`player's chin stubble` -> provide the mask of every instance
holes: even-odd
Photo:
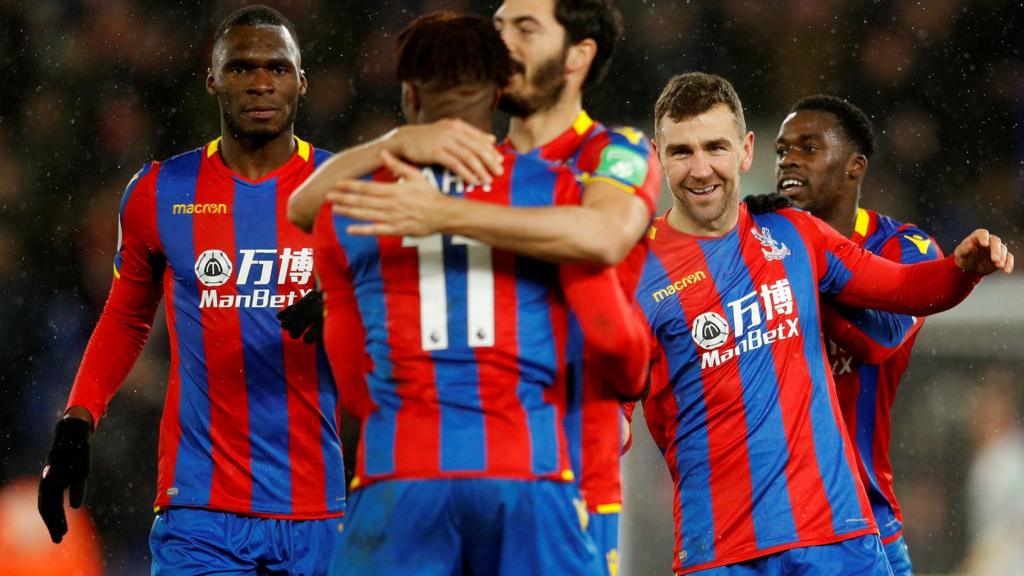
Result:
[[[520,117],[527,117],[537,112],[551,107],[559,100],[565,87],[566,83],[564,76],[564,53],[547,60],[540,64],[532,76],[524,79],[522,90],[518,93],[507,92],[503,94],[499,103],[499,108],[513,116]],[[526,75],[520,64],[517,71]]]

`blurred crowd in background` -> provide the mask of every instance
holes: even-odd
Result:
[[[773,190],[773,141],[789,106],[803,96],[824,92],[845,97],[868,112],[880,140],[866,179],[863,204],[930,231],[947,254],[970,229],[985,226],[1000,233],[1020,256],[1024,215],[1024,5],[1010,0],[791,0],[773,1],[621,0],[627,26],[606,81],[584,99],[594,118],[651,129],[653,104],[664,83],[675,73],[697,69],[723,75],[735,84],[758,140],[753,173],[743,181],[744,194]],[[141,165],[200,146],[219,134],[217,104],[204,90],[213,27],[240,2],[143,2],[139,0],[0,0],[0,381],[0,484],[38,475],[83,350],[109,289],[121,191]],[[976,529],[967,507],[969,466],[989,438],[1017,429],[1009,454],[1024,458],[1020,437],[1021,409],[1012,400],[1021,390],[1021,364],[1002,354],[944,360],[919,349],[898,405],[906,417],[894,427],[897,489],[907,506],[907,537],[916,566],[923,572],[960,570]],[[309,88],[298,117],[296,134],[319,147],[334,150],[380,135],[400,121],[393,57],[396,34],[417,15],[441,8],[490,15],[499,3],[475,1],[268,1],[296,22]],[[161,311],[148,346],[95,435],[92,473],[86,501],[97,527],[108,575],[144,573],[148,568],[148,532],[155,479],[156,435],[167,373],[166,334]],[[633,495],[656,490],[671,494],[665,467],[653,460],[642,468],[650,483],[630,482]],[[42,521],[31,517],[17,526],[49,544]],[[644,526],[644,517],[634,514],[626,527]],[[668,567],[670,548],[652,565]],[[650,528],[671,535],[671,525]]]

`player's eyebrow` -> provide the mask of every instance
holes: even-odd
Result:
[[[688,144],[678,143],[676,144],[669,144],[665,149],[666,155],[670,156],[676,153],[683,152],[688,152],[692,151],[692,147]]]
[[[810,134],[801,134],[793,138],[796,142],[804,142],[810,140],[816,140],[820,137],[818,135]],[[777,136],[776,142],[777,144],[781,143],[785,143],[787,140],[784,135]]]
[[[511,18],[508,22],[513,25],[518,26],[527,23],[531,23],[539,26],[540,22],[537,18],[531,15],[524,15]],[[501,16],[495,16],[493,20],[495,24],[503,24],[506,22]]]
[[[273,58],[261,59],[238,56],[225,61],[223,66],[229,68],[237,66],[245,68],[264,67],[277,67],[294,68],[293,62],[287,58]]]

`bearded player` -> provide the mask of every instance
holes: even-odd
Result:
[[[583,91],[599,84],[607,70],[622,28],[620,12],[607,0],[557,1],[510,0],[499,7],[493,19],[512,55],[516,72],[501,98],[501,107],[512,115],[506,146],[553,162],[564,163],[582,172],[586,184],[581,207],[527,209],[453,200],[421,186],[398,184],[360,193],[340,190],[330,196],[339,213],[373,223],[352,225],[351,233],[422,235],[437,233],[458,234],[507,250],[552,261],[618,264],[616,272],[626,292],[632,294],[646,252],[644,236],[660,192],[660,171],[647,137],[631,127],[609,128],[591,119],[582,106]],[[610,572],[617,567],[618,517],[622,501],[618,459],[628,430],[621,415],[620,399],[587,359],[591,352],[579,349],[580,333],[574,328],[571,353],[574,357],[570,412],[566,419],[573,464],[591,515],[590,530],[606,558]],[[463,123],[447,121],[432,126],[403,128],[367,145],[343,153],[307,182],[291,202],[289,215],[299,226],[306,226],[336,180],[376,166],[377,150],[387,150],[415,162],[440,162],[474,181],[485,182],[500,170],[486,153],[485,134]]]
[[[364,386],[343,389],[343,402],[363,423],[350,511],[339,547],[334,573],[592,574],[603,570],[590,540],[583,532],[587,514],[571,505],[576,492],[562,425],[567,399],[565,366],[569,316],[564,302],[571,304],[595,364],[616,385],[611,393],[635,396],[645,382],[647,340],[612,270],[558,267],[456,235],[362,237],[350,233],[358,223],[323,206],[316,226],[317,266],[326,303],[326,344],[339,383],[356,382],[363,352],[351,335],[364,332],[371,361]],[[410,121],[420,124],[451,116],[485,129],[510,69],[509,53],[492,27],[482,19],[441,14],[419,19],[400,35],[398,75],[402,83],[404,112]],[[487,185],[471,185],[441,167],[413,168],[385,156],[388,170],[373,173],[372,181],[343,181],[342,189],[371,194],[399,176],[418,193],[443,194],[458,202],[535,207],[579,202],[579,189],[571,170],[504,150],[502,175]],[[605,425],[618,424],[617,411]]]

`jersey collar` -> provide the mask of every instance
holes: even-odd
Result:
[[[850,239],[862,246],[866,239],[874,230],[877,226],[875,215],[872,211],[867,210],[863,208],[858,208],[855,220],[854,232]]]
[[[296,143],[296,148],[291,157],[283,164],[257,180],[252,180],[237,173],[229,168],[218,153],[221,137],[214,139],[203,148],[203,158],[217,171],[225,174],[239,181],[250,183],[261,183],[273,178],[278,178],[299,169],[312,160],[313,150],[312,145],[296,136],[292,136]]]
[[[572,125],[554,139],[528,152],[529,155],[535,155],[546,161],[562,163],[571,158],[579,148],[582,143],[596,126],[596,122],[591,118],[585,110],[581,110]],[[512,150],[511,143],[506,139],[502,146],[503,149]]]

